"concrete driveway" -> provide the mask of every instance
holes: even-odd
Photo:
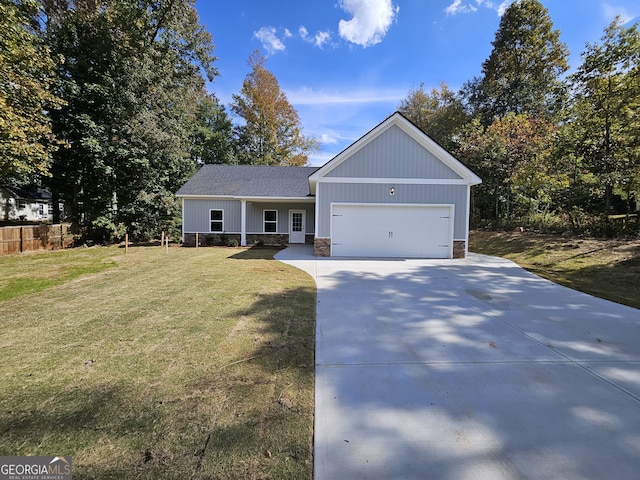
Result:
[[[313,258],[310,248],[296,247],[282,251],[276,258],[310,272],[318,286],[316,350],[315,479],[353,479],[638,479],[640,470],[640,310],[604,301],[548,282],[503,259],[473,254],[464,260],[406,260]]]

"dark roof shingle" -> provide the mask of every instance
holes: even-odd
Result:
[[[291,197],[298,198],[310,196],[308,177],[320,167],[253,166],[247,165],[203,165],[197,173],[184,185],[177,192],[177,196],[212,196],[267,197]]]

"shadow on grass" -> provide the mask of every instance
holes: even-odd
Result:
[[[279,251],[283,250],[286,246],[255,246],[245,249],[243,249],[232,255],[228,258],[239,260],[254,260],[259,259],[270,260],[274,260],[274,255]]]
[[[254,319],[255,329],[244,334],[254,336],[254,345],[247,353],[247,361],[224,368],[229,375],[238,379],[240,384],[230,389],[231,401],[243,402],[248,395],[260,404],[228,423],[217,425],[211,432],[211,441],[203,454],[202,473],[210,472],[211,463],[228,464],[224,468],[231,478],[311,478],[313,404],[316,287],[299,286],[274,293],[258,294],[249,307],[237,312],[238,318],[249,317]],[[262,258],[273,253],[263,250],[248,251],[249,258]],[[253,467],[244,470],[238,459],[253,458]],[[257,366],[262,373],[257,375],[252,369]],[[247,370],[235,370],[244,365]]]
[[[518,234],[478,231],[473,233],[470,250],[479,253],[503,257],[513,260],[528,271],[557,283],[595,296],[640,309],[640,246],[622,242],[575,238],[566,238],[552,235]]]
[[[601,298],[625,305],[640,309],[640,284],[638,280],[640,276],[640,255],[631,259],[610,264],[585,266],[577,269],[561,268],[561,262],[551,264],[548,269],[544,266],[524,266],[527,270],[561,285]]]
[[[474,252],[489,255],[505,257],[526,252],[532,256],[540,255],[546,252],[549,247],[549,243],[547,239],[543,239],[521,235],[514,236],[491,232],[488,234],[485,232],[477,232],[471,237],[469,249]]]
[[[102,388],[77,388],[64,391],[57,394],[55,403],[26,412],[4,412],[0,417],[0,438],[45,438],[51,435],[57,435],[66,436],[83,429],[100,429],[100,419],[118,403],[119,394],[117,388],[111,386]]]
[[[206,355],[183,365],[178,357],[171,367],[184,372],[185,382],[162,384],[164,375],[145,372],[145,361],[132,364],[133,377],[114,371],[105,384],[87,375],[85,384],[68,385],[64,371],[58,379],[47,365],[42,365],[41,373],[52,377],[28,379],[0,412],[0,450],[7,454],[69,454],[74,456],[74,472],[80,478],[161,478],[311,478],[312,466],[311,438],[313,425],[315,290],[312,284],[298,284],[289,280],[290,273],[262,260],[272,260],[277,248],[257,248],[224,252],[229,258],[256,261],[257,269],[250,263],[233,262],[228,271],[234,275],[264,275],[264,290],[258,285],[245,302],[229,312],[229,317],[236,319],[237,345],[225,346],[228,350],[216,357],[217,344],[211,346],[211,359]],[[115,324],[108,334],[117,338],[120,332]],[[225,367],[220,362],[230,351],[232,356]],[[175,340],[179,348],[189,349],[189,343]],[[208,334],[215,337],[218,327],[211,325]]]
[[[161,241],[157,240],[155,241],[143,242],[129,243],[128,248],[150,247],[161,247]],[[125,249],[125,244],[121,244],[117,246],[120,249]],[[170,243],[170,246],[174,246],[175,244]]]

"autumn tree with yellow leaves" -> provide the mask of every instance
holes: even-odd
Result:
[[[264,67],[265,58],[256,50],[250,57],[248,63],[251,69],[244,81],[239,95],[233,95],[231,110],[242,119],[243,124],[236,127],[238,155],[241,164],[302,166],[308,163],[308,154],[318,149],[318,142],[313,138],[303,135],[301,122],[297,112],[287,99],[286,94],[282,91],[274,74]]]

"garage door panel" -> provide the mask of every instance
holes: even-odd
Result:
[[[451,206],[403,205],[334,204],[332,212],[332,255],[337,256],[421,257],[438,258],[449,258],[451,254],[453,215],[453,210]]]

